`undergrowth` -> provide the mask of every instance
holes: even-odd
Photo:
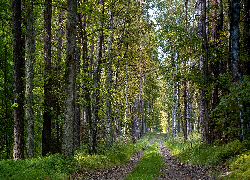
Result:
[[[67,179],[71,174],[84,168],[88,170],[102,169],[106,169],[111,167],[115,165],[120,165],[125,163],[129,158],[133,156],[133,152],[138,151],[149,142],[157,134],[153,133],[148,133],[135,144],[134,144],[127,138],[123,138],[114,143],[114,146],[108,148],[104,145],[100,144],[97,149],[97,154],[91,155],[88,153],[87,146],[83,146],[75,152],[76,155],[72,158],[59,154],[50,155],[45,157],[22,160],[15,161],[10,159],[8,160],[0,160],[0,179],[7,180],[22,180],[45,179]]]
[[[66,179],[70,173],[71,173],[77,170],[78,166],[77,167],[77,163],[74,159],[66,157],[60,154],[56,154],[41,158],[36,158],[32,159],[20,160],[15,161],[11,159],[7,160],[1,160],[0,163],[0,179],[21,180],[45,179]]]
[[[127,180],[142,180],[140,179],[146,180],[150,180],[154,179],[160,175],[161,174],[160,169],[160,168],[164,166],[165,164],[162,158],[162,157],[158,151],[158,147],[156,142],[154,143],[146,149],[142,158],[138,164],[132,171],[127,178],[124,179]]]
[[[212,166],[216,165],[222,162],[226,162],[227,168],[228,166],[229,171],[233,171],[229,175],[224,178],[227,179],[250,179],[250,159],[249,142],[247,141],[241,142],[237,140],[231,142],[225,145],[206,145],[200,140],[199,136],[193,136],[188,138],[188,140],[184,143],[183,139],[179,137],[173,138],[169,138],[165,140],[165,143],[170,150],[171,150],[173,155],[177,157],[181,160],[185,162],[189,162],[193,164],[197,164],[201,165]]]
[[[131,140],[127,139],[128,140],[121,139],[116,142],[112,147],[108,148],[104,146],[99,147],[99,152],[96,154],[92,155],[88,154],[84,149],[83,152],[79,151],[75,157],[79,164],[84,167],[88,170],[105,169],[110,168],[116,165],[121,165],[126,163],[129,159],[129,158],[133,156],[133,152],[138,151],[140,151],[143,146],[147,145],[152,138],[156,136],[156,134],[154,133],[148,133],[142,138],[138,140],[137,140],[136,144],[133,144]]]

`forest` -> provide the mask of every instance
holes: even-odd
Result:
[[[157,179],[184,179],[188,176],[176,175],[181,171],[187,172],[190,179],[216,178],[229,179],[250,179],[250,0],[35,0],[0,0],[0,158],[0,179]],[[174,163],[178,164],[179,169],[174,170]],[[174,173],[170,176],[170,170],[162,167],[169,167]],[[123,168],[129,163],[130,170]],[[174,162],[170,161],[167,157],[174,158]]]

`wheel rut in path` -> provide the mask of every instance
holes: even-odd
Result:
[[[196,166],[191,164],[183,163],[173,156],[170,151],[167,147],[163,145],[163,139],[160,139],[159,145],[160,149],[161,150],[159,150],[166,164],[166,167],[164,167],[160,170],[164,173],[158,178],[156,179],[161,180],[208,180],[213,180],[217,178],[215,177],[207,176],[205,175],[209,172],[209,168]]]
[[[99,170],[93,173],[89,172],[85,172],[78,175],[73,179],[84,180],[120,180],[124,179],[127,175],[131,173],[132,169],[138,164],[142,157],[145,149],[151,145],[159,136],[159,133],[155,138],[151,139],[148,145],[144,146],[141,151],[137,152],[135,152],[132,158],[124,165],[120,166],[116,166],[110,169],[104,170]]]

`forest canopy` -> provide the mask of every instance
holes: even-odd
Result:
[[[188,134],[198,133],[206,144],[227,143],[236,139],[242,141],[250,139],[250,54],[250,19],[249,0],[173,0],[139,0],[40,0],[1,0],[0,19],[0,130],[0,159],[21,159],[37,157],[58,153],[73,156],[76,150],[86,146],[90,154],[95,154],[100,144],[111,148],[118,139],[128,138],[135,142],[149,131],[163,131],[172,136],[183,135],[186,142]]]

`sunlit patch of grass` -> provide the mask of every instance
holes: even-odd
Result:
[[[250,151],[246,151],[246,152],[242,154],[235,157],[231,158],[228,160],[227,160],[226,164],[229,168],[230,171],[232,171],[232,173],[222,179],[232,179],[232,180],[236,179],[240,179],[249,180],[250,178]]]
[[[131,140],[127,139],[122,139],[116,142],[112,147],[108,148],[105,146],[99,147],[98,150],[97,154],[89,155],[91,154],[86,153],[86,151],[80,152],[80,151],[75,155],[75,159],[77,160],[80,165],[88,170],[105,169],[111,168],[112,167],[116,165],[122,165],[126,163],[133,155],[134,152],[139,151],[141,150],[143,146],[147,145],[151,139],[155,137],[157,135],[154,133],[146,133],[146,135],[142,138],[138,140],[137,140],[136,144],[133,144]]]
[[[120,165],[125,163],[129,158],[133,156],[133,152],[141,150],[143,146],[147,145],[152,138],[156,136],[156,134],[148,133],[142,139],[138,140],[136,144],[133,144],[129,139],[124,138],[116,142],[113,147],[108,148],[104,145],[100,145],[97,149],[98,149],[98,153],[90,156],[86,145],[83,146],[76,151],[76,155],[72,158],[59,154],[50,155],[45,157],[14,161],[15,160],[0,160],[0,179],[7,180],[17,180],[50,179],[54,179],[56,180],[69,178],[70,174],[79,171],[83,168],[89,170],[101,169],[105,169],[110,168],[116,165]]]
[[[158,151],[158,147],[156,143],[157,142],[155,142],[145,150],[144,154],[141,160],[138,164],[132,171],[131,174],[124,180],[137,180],[135,179],[142,180],[140,179],[146,180],[150,180],[154,179],[160,175],[161,174],[160,169],[160,168],[164,166],[165,164],[159,152]]]

